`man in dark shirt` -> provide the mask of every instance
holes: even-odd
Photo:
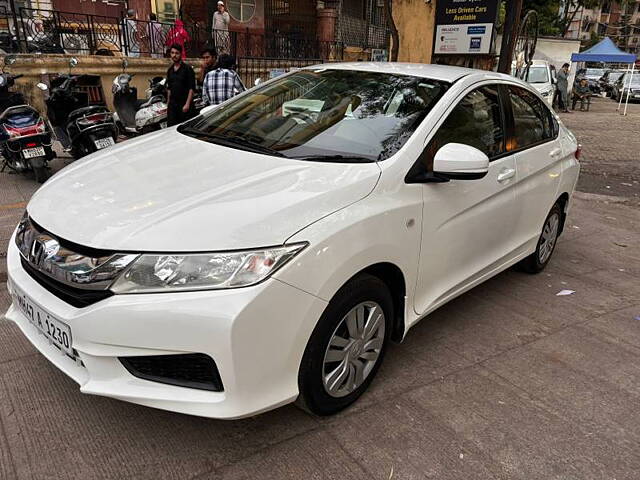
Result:
[[[170,56],[173,63],[169,68],[167,73],[168,107],[167,117],[168,126],[179,124],[193,117],[195,113],[192,102],[195,89],[195,74],[193,68],[182,61],[182,46],[175,44],[170,47]]]

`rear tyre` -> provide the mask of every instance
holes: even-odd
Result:
[[[296,402],[297,406],[313,414],[321,416],[334,414],[355,402],[369,386],[381,365],[391,333],[393,314],[393,304],[390,292],[384,283],[376,277],[362,274],[342,287],[330,302],[311,335],[303,356],[298,378],[300,394]]]
[[[522,260],[518,265],[519,269],[527,273],[535,274],[541,272],[546,267],[550,260],[554,251],[561,228],[563,214],[562,209],[557,202],[552,208],[546,219],[534,253]]]
[[[41,166],[43,167],[35,167],[33,168],[36,182],[37,182],[41,184],[45,182],[48,178],[49,176],[47,170],[45,166]]]

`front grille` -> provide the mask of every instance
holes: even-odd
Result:
[[[57,297],[75,307],[82,308],[96,303],[113,295],[113,292],[106,290],[88,290],[75,288],[62,283],[41,272],[28,262],[20,255],[22,265],[25,271],[37,282],[44,288]]]
[[[198,353],[196,354],[185,354],[152,356],[120,357],[120,361],[129,372],[136,377],[150,381],[184,387],[218,392],[223,391],[223,385],[216,365],[213,359],[205,354]]]

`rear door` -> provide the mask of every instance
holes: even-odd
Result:
[[[561,178],[561,162],[563,158],[563,149],[558,137],[559,128],[554,114],[540,98],[528,89],[510,84],[506,89],[508,122],[511,127],[509,133],[509,149],[515,153],[517,176],[516,194],[519,198],[515,234],[519,244],[524,245],[531,242],[537,242],[544,221],[552,206],[556,202]]]

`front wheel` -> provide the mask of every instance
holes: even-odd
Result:
[[[334,414],[356,401],[368,387],[381,365],[391,333],[393,314],[393,304],[390,292],[384,283],[376,277],[369,275],[360,275],[342,287],[330,302],[313,332],[305,350],[299,373],[299,396],[296,404],[310,413],[321,416]]]
[[[557,243],[557,239],[560,233],[563,213],[560,206],[557,202],[552,208],[545,221],[534,253],[522,260],[519,264],[520,269],[528,273],[539,273],[547,266],[555,249]]]

